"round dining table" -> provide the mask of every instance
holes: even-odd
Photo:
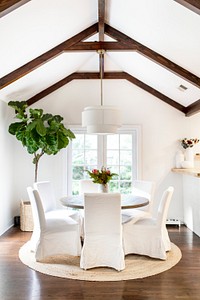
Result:
[[[124,209],[138,208],[141,207],[148,205],[150,200],[150,194],[147,193],[142,191],[135,188],[134,188],[132,192],[132,194],[121,194],[121,208]],[[84,209],[84,194],[80,194],[82,195],[73,195],[62,197],[60,200],[61,204],[64,206],[77,209]]]

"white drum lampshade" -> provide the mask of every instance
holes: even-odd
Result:
[[[87,127],[87,133],[92,134],[113,134],[117,133],[117,129],[122,126],[121,121],[121,114],[119,109],[115,106],[111,106],[103,105],[103,82],[102,78],[103,68],[103,58],[105,51],[106,50],[100,49],[98,53],[100,57],[100,68],[101,90],[101,106],[92,106],[86,107],[82,113],[82,125],[83,127]]]
[[[118,128],[121,127],[121,113],[117,106],[91,106],[90,107],[86,107],[82,113],[82,125],[83,127],[87,127],[87,133],[92,134],[112,134],[116,133]]]

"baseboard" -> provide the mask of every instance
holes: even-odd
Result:
[[[0,236],[1,236],[5,233],[11,228],[15,225],[13,223],[10,225],[5,229],[0,232]]]
[[[182,222],[180,220],[176,219],[167,219],[166,221],[166,225],[176,225],[181,226]]]

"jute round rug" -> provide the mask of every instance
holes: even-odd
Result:
[[[156,259],[149,258],[144,256],[134,255],[130,255],[126,256],[125,263],[125,269],[119,272],[111,268],[95,268],[86,271],[79,268],[80,258],[72,256],[62,255],[51,257],[42,262],[36,262],[34,258],[34,254],[30,251],[29,242],[28,242],[20,248],[19,253],[19,257],[22,262],[29,267],[44,274],[64,278],[81,280],[92,281],[115,281],[128,280],[147,277],[152,276],[170,269],[178,263],[182,256],[181,251],[175,244],[171,243],[172,249],[167,255],[167,260],[163,261]]]

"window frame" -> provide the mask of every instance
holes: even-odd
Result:
[[[136,168],[132,168],[132,180],[139,179],[141,176],[141,147],[142,149],[141,140],[141,126],[139,125],[124,125],[116,132],[119,134],[127,134],[133,134],[132,144],[133,142],[132,149],[136,150],[134,151],[133,152],[133,157],[132,166],[134,166],[134,163],[137,162],[137,167]],[[72,174],[72,167],[71,161],[72,163],[72,143],[70,143],[67,148],[64,152],[63,167],[63,175],[64,173],[63,184],[64,184],[63,189],[64,193],[71,195],[72,193],[72,186],[71,182]],[[103,161],[106,162],[106,154],[104,150],[105,149],[107,149],[106,140],[105,136],[104,135],[100,135],[99,137],[100,141],[98,144],[98,155],[97,159],[100,164],[99,168],[102,166],[101,157],[103,157]],[[72,126],[68,126],[72,131],[75,135],[78,134],[87,134],[87,133],[86,129],[78,125],[70,125]],[[103,155],[101,154],[103,151]]]

